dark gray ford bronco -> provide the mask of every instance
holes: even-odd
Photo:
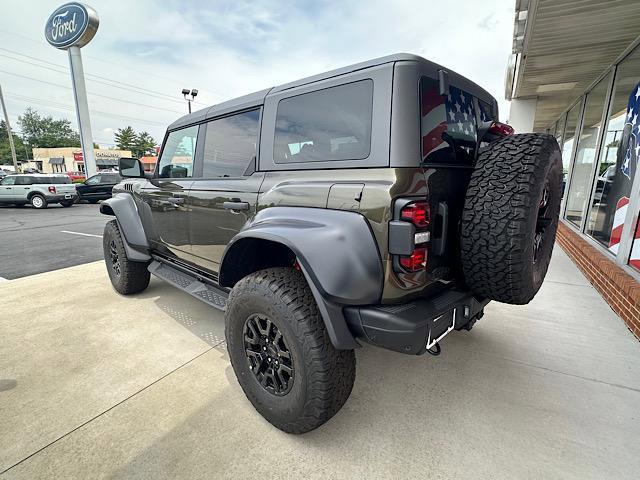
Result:
[[[439,353],[441,339],[454,330],[470,330],[490,300],[514,304],[527,304],[541,287],[551,257],[560,209],[562,170],[559,148],[553,136],[541,134],[513,135],[513,129],[498,122],[497,102],[485,90],[454,72],[414,55],[400,54],[361,63],[241,97],[183,117],[168,127],[155,173],[147,177],[137,159],[121,159],[120,172],[124,179],[99,210],[116,218],[105,226],[104,255],[112,286],[123,295],[137,293],[148,287],[150,272],[225,313],[227,349],[237,378],[248,399],[269,422],[288,433],[304,433],[329,420],[347,400],[355,380],[355,350],[364,342],[406,354]]]

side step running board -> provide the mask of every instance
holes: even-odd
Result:
[[[225,291],[212,285],[199,281],[196,277],[162,262],[155,260],[148,267],[149,272],[183,291],[220,310],[225,310],[228,293]]]

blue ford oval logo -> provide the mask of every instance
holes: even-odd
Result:
[[[45,27],[45,36],[48,42],[56,48],[65,49],[72,46],[83,46],[91,40],[97,31],[98,23],[98,16],[92,8],[76,2],[72,2],[61,6],[53,12],[47,21]]]

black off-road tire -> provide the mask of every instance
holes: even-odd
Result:
[[[350,395],[355,379],[355,355],[353,350],[336,350],[330,340],[312,294],[302,274],[293,268],[271,268],[251,274],[237,283],[230,294],[225,315],[227,348],[235,374],[246,396],[260,414],[274,426],[288,433],[299,434],[315,429],[329,420],[340,410]],[[265,371],[252,365],[246,352],[247,341],[257,341],[248,327],[252,318],[269,319],[272,324],[266,331],[279,332],[285,344],[278,343],[278,353],[268,360],[287,361],[285,357],[280,358],[280,349],[289,351],[293,370],[286,391],[277,394],[262,385],[256,372]],[[251,357],[253,362],[257,361],[254,353]],[[267,345],[270,337],[267,333],[266,340]]]
[[[461,256],[464,278],[469,287],[479,296],[510,304],[526,304],[536,295],[544,279],[550,260],[555,239],[560,208],[563,171],[560,150],[554,137],[550,135],[529,133],[509,136],[496,141],[480,153],[467,190],[461,226]]]
[[[103,249],[105,261],[109,277],[114,288],[120,294],[127,295],[141,292],[147,288],[150,280],[150,273],[147,268],[149,262],[138,262],[132,261],[127,258],[122,236],[116,220],[111,220],[105,226],[103,236]]]
[[[43,209],[47,208],[48,204],[47,200],[46,199],[43,195],[39,194],[33,194],[29,199],[30,203],[33,208],[39,209]]]

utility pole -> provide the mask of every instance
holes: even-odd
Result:
[[[6,128],[8,136],[11,153],[14,167],[16,174],[18,171],[17,159],[11,130],[7,111],[3,95],[1,85],[0,87],[0,103],[2,107],[4,114]]]

